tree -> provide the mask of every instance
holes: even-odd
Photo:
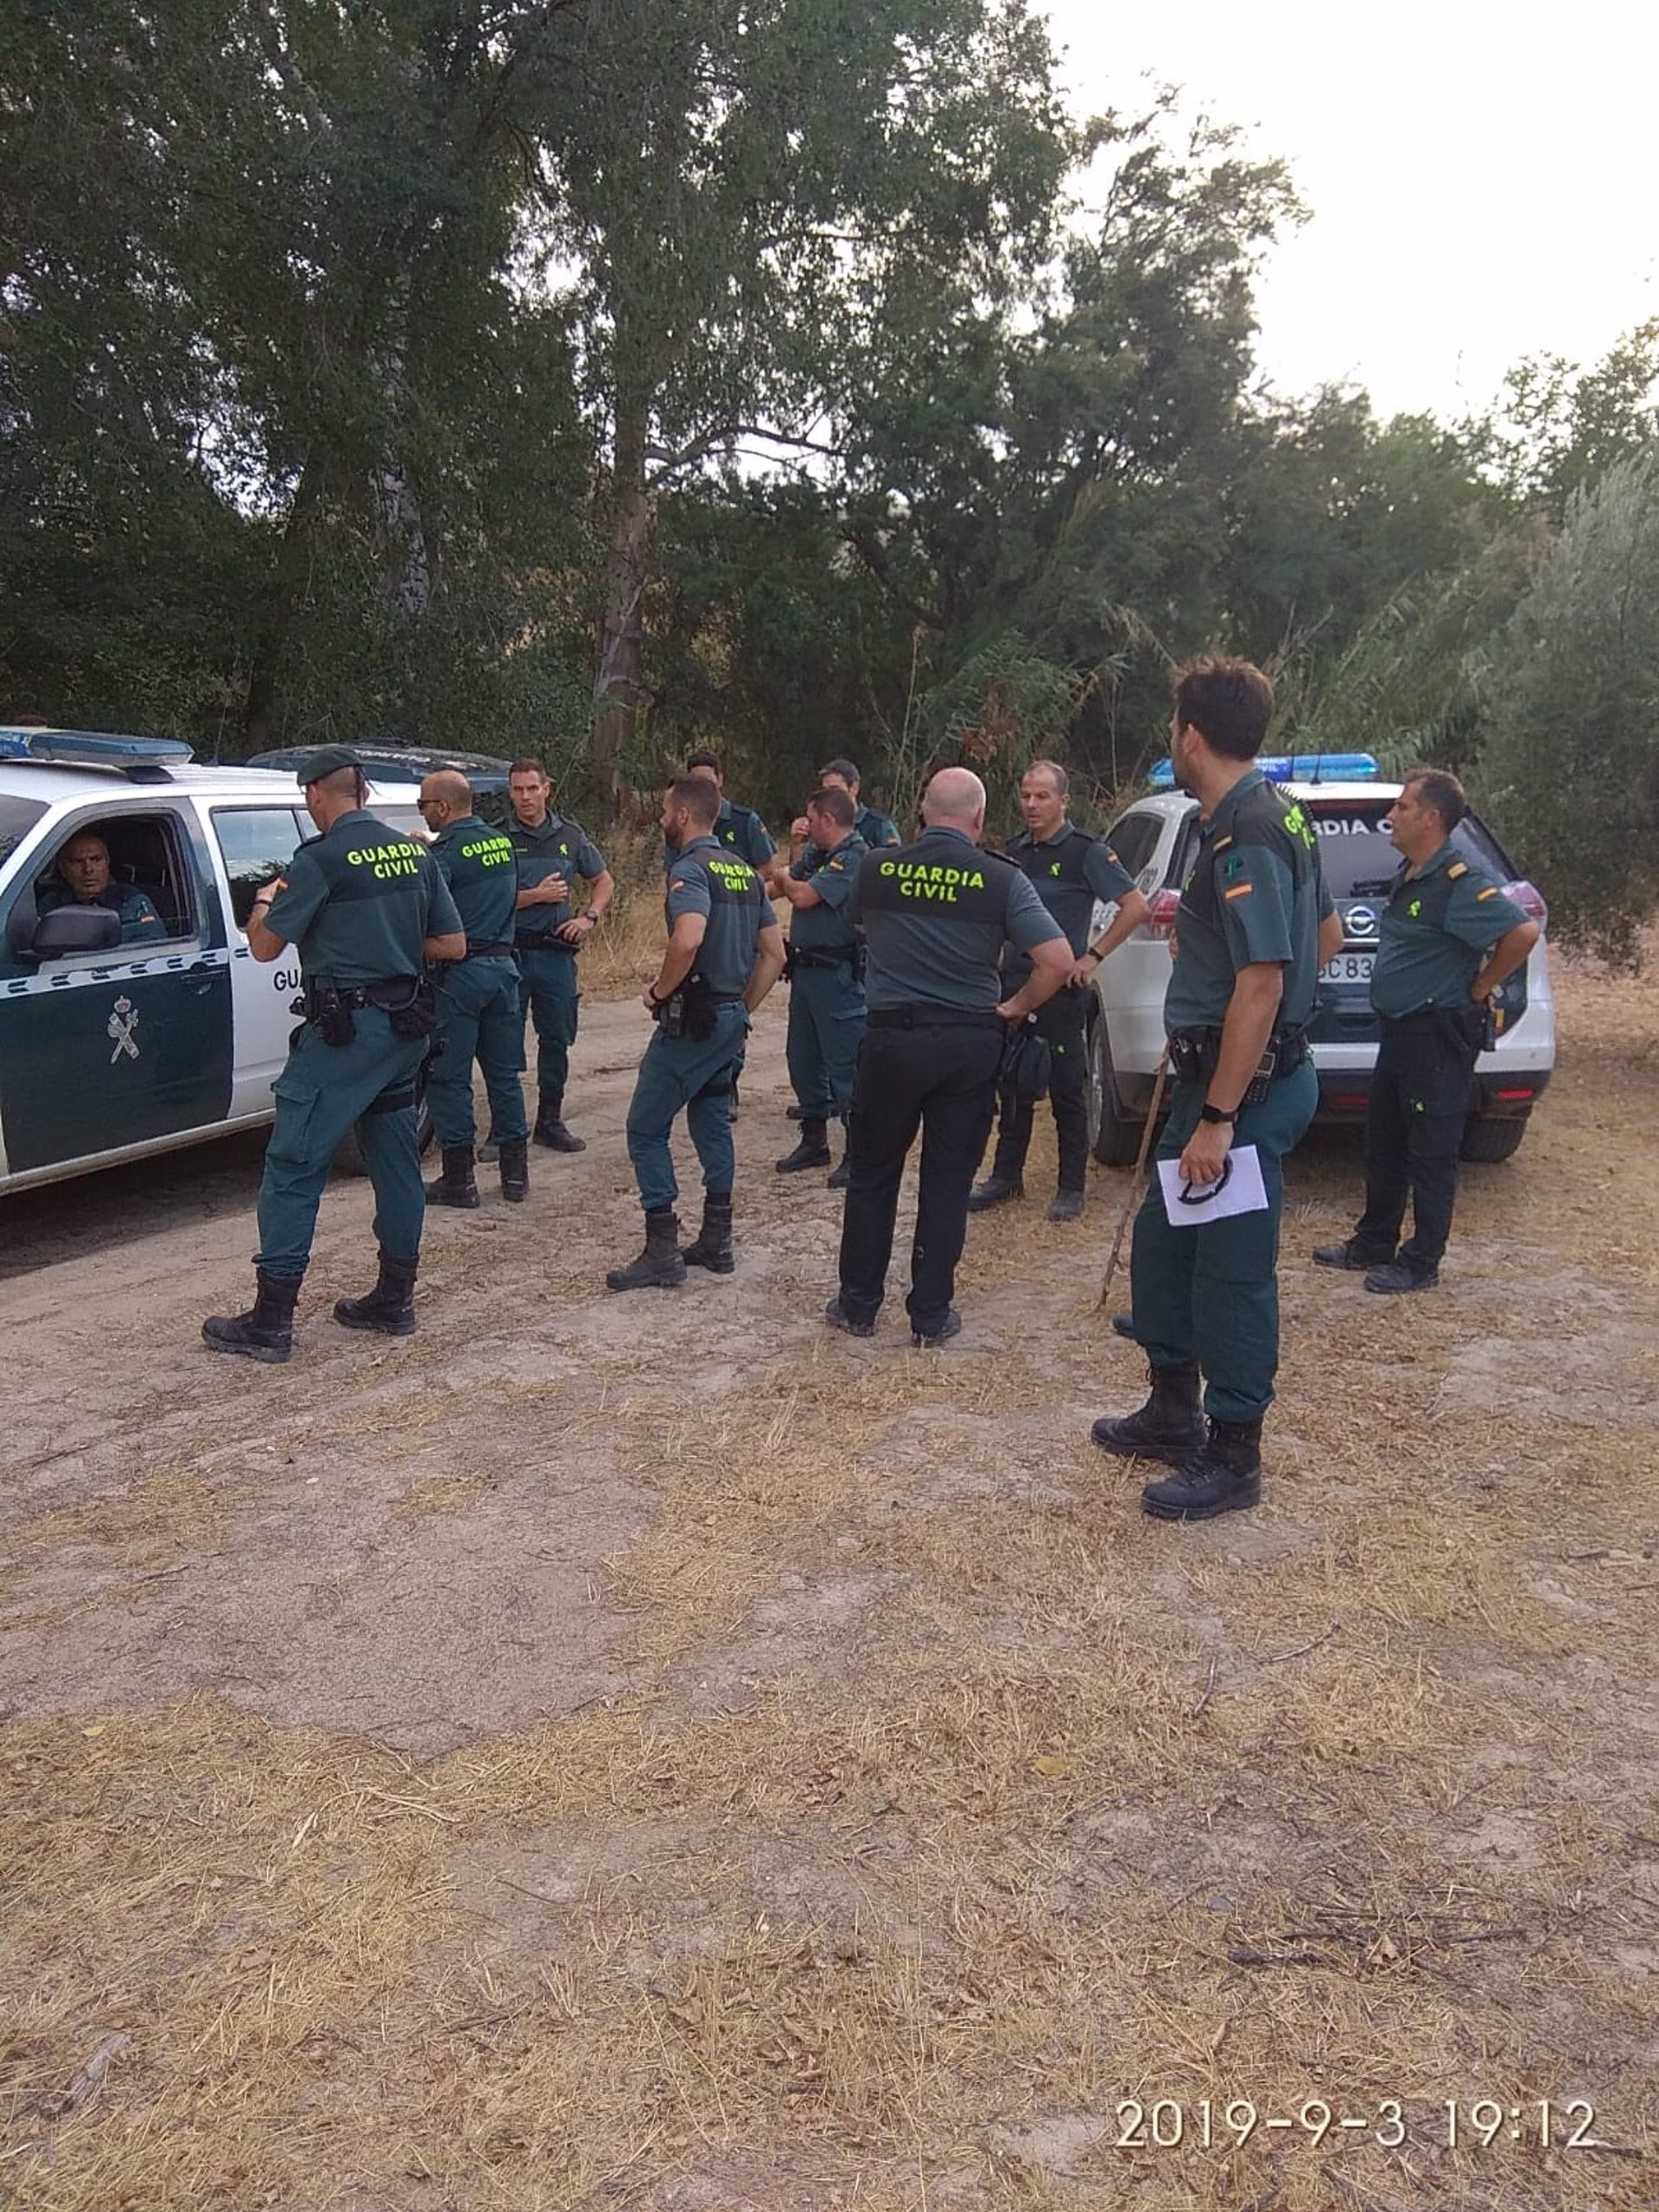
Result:
[[[1659,904],[1659,444],[1611,467],[1595,488],[1577,496],[1508,628],[1482,770],[1484,790],[1546,891],[1555,931],[1621,961],[1634,958],[1637,930]]]
[[[944,270],[955,302],[1002,297],[1017,267],[1039,255],[1067,150],[1045,29],[1017,0],[613,0],[562,26],[558,44],[571,98],[538,141],[545,281],[566,289],[580,337],[582,389],[604,459],[607,564],[596,619],[594,774],[614,789],[645,706],[645,607],[658,566],[655,510],[664,493],[721,455],[834,451],[872,350],[867,337]]]

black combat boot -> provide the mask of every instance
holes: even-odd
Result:
[[[650,1210],[645,1216],[645,1243],[639,1255],[629,1265],[607,1271],[607,1287],[619,1292],[641,1287],[676,1287],[685,1281],[686,1264],[677,1243],[681,1224],[671,1206]]]
[[[1143,1510],[1151,1516],[1171,1520],[1200,1520],[1258,1505],[1261,1497],[1260,1420],[1235,1424],[1211,1419],[1206,1441],[1185,1459],[1176,1472],[1146,1486],[1141,1499]]]
[[[1122,1338],[1132,1343],[1137,1341],[1132,1313],[1120,1313],[1113,1315],[1110,1325],[1115,1334]]]
[[[1091,1440],[1103,1449],[1119,1456],[1160,1459],[1178,1466],[1205,1444],[1205,1428],[1200,1406],[1198,1369],[1195,1363],[1164,1367],[1148,1365],[1149,1398],[1138,1411],[1123,1418],[1103,1417],[1091,1427]]]
[[[1046,1210],[1046,1219],[1052,1223],[1072,1222],[1080,1218],[1084,1211],[1085,1194],[1083,1189],[1061,1186]]]
[[[1007,1174],[994,1170],[993,1173],[974,1186],[967,1201],[967,1210],[970,1212],[987,1211],[1016,1198],[1024,1198],[1023,1181],[1019,1173]]]
[[[538,1094],[538,1111],[531,1135],[535,1142],[563,1153],[575,1154],[586,1151],[586,1141],[569,1131],[562,1119],[563,1093],[542,1090]]]
[[[498,1149],[501,1187],[504,1198],[510,1203],[523,1203],[529,1196],[528,1139],[502,1140]]]
[[[339,1299],[333,1308],[336,1320],[348,1328],[372,1331],[394,1336],[407,1336],[415,1332],[414,1287],[418,1267],[417,1258],[395,1258],[382,1250],[379,1255],[379,1271],[376,1287],[363,1297]]]
[[[812,1116],[803,1118],[800,1141],[791,1152],[775,1162],[776,1173],[791,1173],[831,1165],[832,1155],[828,1141],[827,1121],[823,1117]]]
[[[256,1300],[252,1308],[239,1316],[212,1316],[202,1324],[203,1340],[215,1351],[239,1353],[269,1363],[285,1363],[291,1357],[293,1318],[302,1278],[275,1276],[262,1269],[256,1271]]]
[[[844,1191],[849,1187],[850,1181],[850,1154],[844,1151],[842,1160],[827,1179],[826,1187],[833,1191]]]
[[[470,1144],[442,1147],[442,1174],[425,1186],[426,1203],[471,1210],[478,1209],[480,1201],[474,1173],[474,1150]]]
[[[701,1230],[696,1240],[683,1249],[682,1257],[687,1265],[699,1267],[718,1274],[731,1274],[735,1266],[732,1236],[733,1209],[731,1193],[720,1194],[705,1193]]]

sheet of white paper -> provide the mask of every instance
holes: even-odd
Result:
[[[1198,1226],[1230,1217],[1267,1209],[1268,1202],[1257,1149],[1253,1144],[1235,1148],[1227,1157],[1230,1172],[1219,1182],[1204,1190],[1192,1188],[1183,1181],[1179,1160],[1161,1160],[1158,1164],[1167,1217],[1173,1227]]]

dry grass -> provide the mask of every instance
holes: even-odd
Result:
[[[1565,1068],[1520,1162],[1468,1178],[1452,1287],[1408,1313],[1310,1279],[1294,1257],[1347,1215],[1352,1154],[1317,1148],[1294,1179],[1286,1270],[1287,1351],[1268,1510],[1245,1524],[1182,1531],[1143,1522],[1130,1476],[1090,1450],[1075,1397],[1133,1389],[1128,1351],[1077,1355],[1110,1223],[1108,1179],[1087,1255],[1038,1220],[973,1246],[969,1295],[1018,1320],[994,1351],[871,1362],[840,1343],[752,1365],[741,1386],[690,1405],[666,1375],[594,1376],[569,1448],[600,1437],[653,1512],[603,1569],[640,1688],[474,1742],[423,1768],[360,1738],[271,1725],[204,1697],[153,1711],[13,1720],[0,1735],[0,1864],[8,1869],[0,2199],[37,2212],[274,2205],[288,2212],[537,2212],[537,2208],[1136,2207],[1650,2212],[1659,1910],[1654,1786],[1655,1162],[1644,1140],[1659,1053],[1659,993],[1577,971],[1564,978]],[[227,1541],[213,1485],[181,1471],[26,1532],[65,1581]],[[1611,2149],[1444,2148],[1444,2100],[1583,2097]],[[349,1425],[401,1468],[453,1404],[410,1397],[397,1362]],[[1399,2101],[1407,2143],[1225,2124],[1238,2100],[1294,2121],[1311,2099],[1375,2124]],[[492,1492],[485,1474],[404,1480],[398,1516],[464,1515]],[[1156,2148],[1124,2102],[1181,2101],[1188,2139]],[[128,2036],[100,2084],[66,2103],[78,2069],[111,2034]],[[1592,1205],[1616,1165],[1618,1213]]]

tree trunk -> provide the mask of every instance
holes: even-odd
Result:
[[[268,748],[271,743],[273,713],[286,646],[303,582],[312,567],[330,486],[337,471],[333,450],[318,439],[308,452],[284,529],[262,624],[251,653],[243,728],[248,753]]]
[[[643,400],[618,404],[605,598],[599,626],[591,760],[594,786],[615,820],[621,800],[621,761],[632,743],[643,697],[644,597],[652,564],[652,513],[646,479],[646,410]]]

